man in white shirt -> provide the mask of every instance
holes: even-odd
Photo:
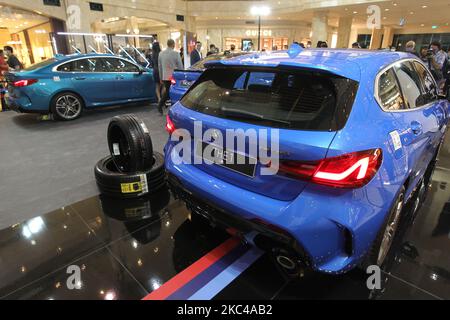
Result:
[[[175,40],[169,39],[167,43],[167,49],[163,51],[159,54],[158,62],[159,68],[159,73],[161,81],[161,85],[163,86],[163,91],[161,99],[158,106],[158,111],[163,115],[163,110],[162,108],[165,104],[169,97],[169,93],[171,84],[171,80],[173,75],[174,70],[178,69],[183,70],[183,65],[181,59],[180,54],[174,50],[175,46]]]

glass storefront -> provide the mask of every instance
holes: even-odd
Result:
[[[425,46],[427,47],[434,41],[439,41],[441,44],[444,51],[450,50],[450,33],[433,33],[435,34],[429,33],[431,34],[398,34],[394,35],[393,46],[397,48],[397,50],[404,50],[406,43],[411,40],[416,42],[416,50],[420,50],[420,48]]]
[[[20,9],[9,7],[3,7],[0,22],[0,38],[2,47],[7,45],[12,47],[16,55],[23,65],[25,67],[52,57],[55,53],[53,47],[51,35],[54,31],[55,20],[36,13]]]
[[[289,45],[288,38],[286,37],[271,38],[265,37],[261,37],[261,49],[267,50],[269,51],[274,49],[279,50],[287,49]],[[253,42],[253,49],[256,50],[258,43],[258,37],[254,38],[225,38],[225,50],[230,50],[232,44],[235,46],[237,50],[245,50],[249,42]]]

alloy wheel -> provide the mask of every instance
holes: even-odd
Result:
[[[56,102],[56,106],[55,108],[57,115],[66,120],[70,120],[74,119],[78,117],[82,110],[82,106],[81,102],[78,97],[77,97],[73,95],[67,94],[59,97]]]
[[[404,196],[402,193],[397,200],[395,207],[393,208],[394,212],[391,214],[383,236],[377,260],[377,265],[381,266],[384,262],[391,247],[398,227],[403,207],[403,202]]]

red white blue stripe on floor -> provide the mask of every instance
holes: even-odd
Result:
[[[165,283],[160,287],[146,296],[143,300],[210,300],[219,293],[256,261],[264,252],[254,247],[242,244],[238,238],[231,238],[226,241]]]

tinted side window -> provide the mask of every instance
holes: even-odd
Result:
[[[104,72],[105,70],[104,66],[101,60],[102,59],[81,59],[79,60],[75,60],[62,65],[57,68],[57,71],[66,72]]]
[[[378,84],[378,96],[383,108],[384,109],[389,111],[405,109],[405,104],[393,70],[392,67],[380,76]]]
[[[69,62],[69,63],[64,64],[58,67],[57,70],[57,71],[64,72],[72,72],[73,70],[73,62]]]
[[[414,64],[419,75],[421,82],[421,84],[423,89],[424,103],[427,104],[432,102],[438,99],[438,95],[436,85],[434,80],[432,76],[428,70],[421,64],[418,62],[414,62]]]
[[[403,62],[394,66],[397,76],[406,105],[411,109],[414,109],[423,106],[424,104],[421,88],[421,82],[419,76],[416,71],[411,62]]]
[[[107,72],[139,72],[139,68],[131,63],[121,59],[110,58],[106,58],[102,60],[104,60],[107,70]]]

